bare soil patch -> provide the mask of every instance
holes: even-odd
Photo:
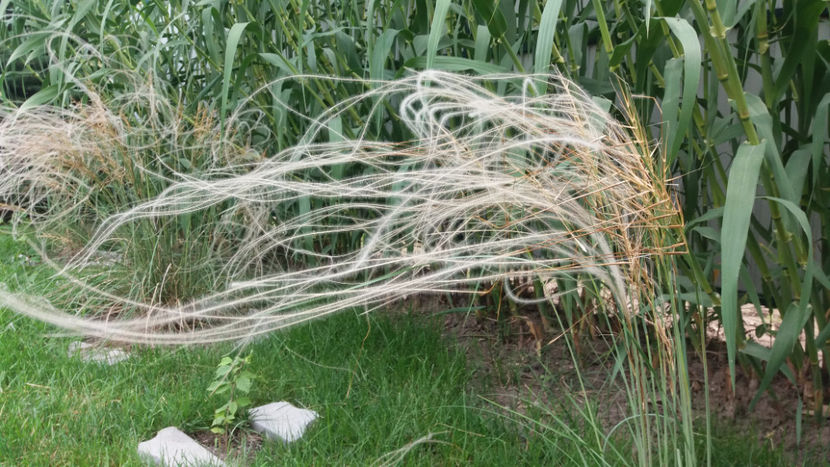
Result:
[[[453,306],[444,298],[416,299],[405,307],[428,315],[439,315],[445,335],[466,353],[470,367],[478,386],[475,390],[484,398],[508,409],[525,412],[533,405],[553,410],[591,401],[596,404],[600,419],[607,428],[623,419],[627,412],[626,392],[619,382],[607,381],[613,370],[612,336],[605,329],[582,329],[576,351],[560,330],[541,317],[535,307],[523,307],[509,316],[494,317],[491,313],[461,312],[441,313]],[[715,336],[707,338],[705,372],[703,359],[688,344],[689,372],[695,414],[703,427],[707,394],[705,389],[708,380],[708,402],[714,423],[733,426],[737,431],[757,434],[758,441],[774,448],[781,447],[797,463],[830,463],[830,411],[826,405],[818,418],[812,410],[811,386],[798,388],[780,374],[751,410],[750,405],[759,385],[759,378],[748,368],[737,367],[735,390],[731,389],[725,343]],[[796,416],[801,409],[800,440]],[[824,401],[830,401],[830,394],[825,394]]]
[[[255,432],[248,430],[237,429],[227,435],[214,433],[208,430],[201,431],[191,434],[192,438],[222,460],[238,460],[250,462],[255,458],[257,450],[261,447],[263,440],[262,436]]]
[[[758,376],[749,370],[738,366],[736,372],[735,390],[732,392],[725,342],[718,340],[710,340],[706,348],[706,363],[708,367],[705,374],[703,360],[696,355],[690,355],[689,374],[692,387],[695,407],[699,412],[705,406],[704,375],[708,373],[709,405],[712,414],[716,419],[728,421],[739,429],[756,433],[759,442],[782,448],[793,457],[794,462],[830,461],[830,420],[826,411],[818,419],[810,408],[812,401],[808,384],[806,388],[798,388],[780,374],[773,381],[770,387],[759,399],[754,407],[749,408],[760,383]],[[800,439],[796,416],[800,411],[802,420]],[[803,394],[799,405],[799,392]],[[825,394],[825,402],[829,399]]]

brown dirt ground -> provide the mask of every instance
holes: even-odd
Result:
[[[262,436],[255,432],[248,430],[238,430],[233,431],[229,436],[214,433],[208,430],[200,431],[190,435],[193,439],[224,461],[229,460],[243,460],[251,461],[262,444]]]
[[[445,298],[419,298],[406,309],[414,309],[426,315],[438,314],[446,336],[460,346],[466,354],[475,379],[482,383],[477,390],[482,397],[508,409],[523,412],[533,405],[567,407],[571,402],[561,396],[564,389],[578,404],[587,399],[598,402],[599,417],[606,427],[612,426],[627,415],[626,393],[620,384],[607,381],[614,364],[610,350],[610,336],[595,328],[584,330],[580,339],[577,368],[566,340],[559,331],[546,324],[534,307],[525,307],[499,320],[492,316],[473,313],[439,313],[452,307]],[[780,374],[773,382],[770,392],[763,394],[753,409],[748,408],[759,384],[759,379],[748,369],[738,367],[734,393],[730,388],[725,342],[710,333],[705,351],[708,374],[708,395],[712,418],[720,424],[732,425],[736,431],[756,434],[759,443],[765,443],[774,448],[781,446],[786,454],[796,463],[830,462],[830,410],[826,404],[819,420],[812,413],[810,388],[797,388]],[[703,418],[706,397],[703,361],[689,344],[689,372],[695,417]],[[802,441],[797,441],[796,418],[799,391],[806,395],[802,410]],[[582,376],[584,391],[578,385],[578,372]],[[829,392],[824,398],[825,403],[830,400]]]

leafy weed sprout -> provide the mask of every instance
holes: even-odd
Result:
[[[250,364],[253,353],[249,353],[245,358],[238,355],[223,357],[219,363],[215,372],[214,380],[207,388],[209,395],[225,396],[225,402],[214,411],[214,418],[211,425],[211,432],[226,435],[238,420],[238,415],[251,405],[249,395],[255,376],[246,369]]]

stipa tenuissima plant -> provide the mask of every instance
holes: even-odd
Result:
[[[651,287],[644,261],[672,247],[656,243],[653,233],[669,223],[675,211],[660,178],[655,175],[648,147],[575,86],[560,77],[494,76],[486,80],[509,82],[519,90],[514,97],[500,97],[486,90],[479,79],[439,72],[423,72],[397,81],[373,83],[374,89],[341,104],[314,121],[303,143],[257,162],[209,168],[195,175],[171,170],[169,184],[155,196],[116,203],[123,210],[106,215],[82,250],[63,265],[62,272],[107,306],[134,311],[104,318],[92,308],[79,315],[29,303],[25,298],[2,294],[4,305],[74,332],[120,341],[167,344],[201,343],[246,338],[355,307],[374,310],[410,294],[471,291],[474,284],[529,276],[547,281],[562,277],[591,277],[609,291],[617,308],[627,314],[636,310],[640,290]],[[165,303],[115,292],[83,279],[85,270],[99,266],[102,253],[109,252],[116,262],[131,245],[136,225],[162,226],[210,210],[220,210],[195,242],[217,243],[233,231],[232,248],[224,248],[219,288],[186,303]],[[84,158],[66,154],[52,144],[45,153],[25,142],[41,140],[50,127],[26,123],[48,114],[63,119],[79,118],[74,112],[34,108],[6,120],[0,129],[3,171],[0,187],[6,197],[73,183],[84,185],[83,170],[99,174],[94,165],[98,142],[83,140]],[[366,99],[399,111],[393,119],[381,123],[371,114],[355,139],[346,139],[335,124],[341,113]],[[41,220],[87,213],[83,206],[101,192],[93,189],[79,201],[50,206],[47,194],[43,213],[32,213],[36,228]],[[413,139],[401,142],[372,141],[365,137],[371,124],[405,125]],[[547,80],[549,93],[536,97],[535,84]],[[162,177],[144,166],[136,170],[150,178]],[[9,162],[22,159],[44,161],[29,165]],[[82,167],[59,163],[68,158]],[[177,268],[201,266],[197,264],[175,264]]]
[[[410,295],[433,293],[477,293],[481,284],[501,283],[510,299],[531,300],[511,288],[511,279],[590,284],[610,312],[617,312],[624,326],[619,362],[626,361],[625,382],[633,416],[623,422],[631,425],[641,465],[654,463],[653,445],[662,461],[694,458],[682,346],[676,362],[674,345],[683,340],[669,338],[660,319],[665,307],[655,301],[657,280],[672,276],[664,256],[673,252],[677,214],[654,156],[640,126],[625,127],[571,82],[557,76],[491,76],[481,79],[429,70],[396,81],[364,83],[370,91],[343,102],[309,122],[309,130],[298,145],[264,158],[244,144],[258,130],[244,104],[227,118],[225,127],[188,124],[181,128],[172,112],[159,139],[152,120],[132,121],[123,108],[92,99],[92,106],[65,110],[37,107],[10,112],[0,126],[0,197],[21,199],[37,238],[51,240],[71,220],[84,219],[90,236],[77,235],[84,247],[52,263],[83,297],[77,310],[0,291],[2,305],[73,332],[111,340],[153,344],[186,344],[242,340],[349,309],[377,310]],[[157,294],[168,281],[183,281],[187,271],[211,273],[205,293]],[[652,321],[660,345],[656,355],[640,347],[641,333],[635,315]],[[366,103],[372,110],[361,127],[345,129],[340,115]],[[379,126],[405,127],[409,139],[389,142],[370,137]],[[211,156],[198,167],[172,166],[171,162],[201,149]],[[50,125],[67,125],[66,144],[30,144],[49,140]],[[93,184],[94,177],[120,172],[140,174],[135,184],[119,179]],[[109,170],[97,152],[124,154]],[[677,417],[683,416],[684,442],[677,443]],[[655,420],[649,401],[664,401]],[[487,90],[495,84],[508,90],[503,97]],[[565,287],[547,288],[553,295],[570,293]],[[148,286],[130,289],[133,278]],[[280,88],[271,83],[258,92]],[[600,447],[591,458],[604,458]],[[127,282],[119,275],[130,270]],[[548,92],[537,91],[543,81]]]
[[[222,137],[218,120],[202,106],[189,115],[148,82],[134,81],[132,90],[104,103],[101,95],[84,87],[81,94],[87,103],[78,103],[66,108],[47,106],[0,109],[0,198],[17,210],[14,225],[35,229],[38,246],[61,262],[84,245],[105,218],[158,195],[184,172],[193,173],[259,158],[259,154],[246,145],[230,144],[231,137]],[[173,221],[157,219],[133,223],[128,231],[118,232],[124,241],[120,249],[103,249],[94,253],[98,268],[84,267],[84,281],[102,286],[110,293],[154,303],[174,303],[215,288],[219,255],[225,240],[215,228],[214,216],[203,212],[198,216],[180,216]],[[68,299],[75,306],[107,306],[101,302],[87,303],[70,290]]]

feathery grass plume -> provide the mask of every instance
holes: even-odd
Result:
[[[123,111],[101,104],[67,110],[33,108],[6,115],[0,129],[0,197],[25,195],[25,209],[42,238],[74,216],[86,216],[96,230],[82,248],[59,269],[97,303],[80,312],[65,311],[3,292],[0,297],[5,306],[74,332],[119,341],[159,344],[191,344],[244,339],[356,307],[374,311],[406,296],[423,293],[468,292],[481,281],[495,282],[530,276],[549,281],[562,277],[591,277],[609,291],[619,312],[635,313],[641,290],[651,288],[645,262],[674,248],[651,241],[676,212],[660,177],[655,176],[649,148],[574,85],[560,76],[489,76],[482,79],[428,70],[396,81],[373,83],[373,89],[340,104],[313,121],[302,143],[267,158],[238,164],[221,151],[246,152],[237,145],[223,143],[217,149],[227,162],[191,174],[181,168],[160,173],[153,160],[132,160],[134,134],[151,135],[155,128],[123,125]],[[126,262],[138,230],[145,241],[157,229],[184,221],[195,222],[207,211],[213,211],[194,239],[175,239],[168,249],[189,241],[214,253],[208,256],[169,255],[154,268],[212,270],[199,261],[210,261],[217,278],[209,282],[217,287],[183,304],[144,292],[143,297],[106,287],[113,278],[100,268],[102,254],[110,255],[115,263]],[[334,124],[350,107],[369,100],[375,109],[398,109],[383,125],[404,125],[412,135],[408,141],[373,141],[367,137],[376,117],[369,114],[356,139],[346,139]],[[119,171],[128,163],[161,189],[147,197],[120,200],[108,205],[122,208],[116,212],[100,209],[97,200],[115,184],[132,183]],[[521,92],[505,97],[488,92],[487,83],[510,82]],[[107,167],[114,146],[124,159],[117,171]],[[534,84],[547,81],[549,93],[537,97]],[[227,119],[226,134],[236,127],[238,113]],[[106,279],[87,280],[85,270]],[[122,267],[147,274],[129,262]],[[157,288],[166,280],[155,274]]]
[[[108,99],[82,86],[79,101],[64,109],[53,106],[0,108],[0,198],[8,201],[14,208],[13,227],[17,234],[21,225],[35,232],[33,239],[44,256],[56,254],[55,260],[65,267],[66,259],[82,249],[103,219],[156,196],[177,180],[182,172],[194,173],[260,158],[260,154],[245,145],[233,144],[230,137],[221,138],[219,125],[213,114],[201,106],[189,116],[150,82],[130,78],[132,91]],[[123,250],[104,249],[93,252],[81,275],[87,284],[96,284],[111,293],[154,303],[165,303],[200,294],[215,288],[216,273],[220,268],[216,245],[224,241],[203,214],[199,219],[178,218],[175,222],[160,220],[133,223],[125,241]],[[105,307],[114,302],[101,296],[84,296],[69,288],[59,302],[68,307]]]

